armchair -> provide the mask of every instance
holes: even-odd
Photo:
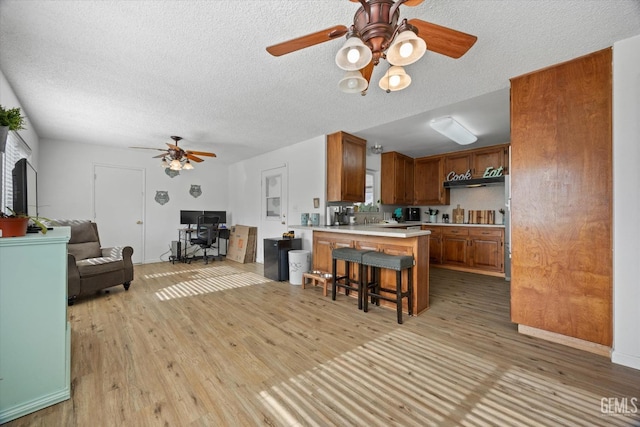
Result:
[[[73,305],[77,297],[93,293],[103,289],[122,284],[127,291],[133,278],[133,266],[131,258],[134,249],[129,246],[124,246],[105,248],[101,247],[96,223],[88,221],[78,221],[56,220],[56,225],[71,226],[71,235],[68,247],[68,304]]]

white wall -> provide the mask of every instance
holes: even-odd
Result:
[[[230,209],[235,212],[234,223],[238,224],[258,227],[257,262],[263,263],[263,239],[277,236],[264,236],[260,228],[261,190],[261,171],[277,167],[286,163],[288,171],[288,203],[289,209],[286,215],[288,219],[288,225],[300,225],[300,213],[320,213],[322,219],[326,198],[325,181],[326,137],[322,135],[272,152],[230,165],[228,185],[229,203]],[[303,237],[303,249],[312,250],[312,232],[293,227],[297,237]],[[313,198],[320,198],[320,208],[314,209],[313,204]]]
[[[170,178],[160,166],[160,159],[152,158],[155,153],[149,150],[139,150],[127,148],[118,148],[43,139],[40,144],[42,161],[38,170],[39,175],[38,186],[40,212],[42,216],[50,218],[81,219],[93,219],[93,168],[95,164],[143,168],[145,173],[145,216],[143,220],[145,227],[145,263],[164,261],[168,260],[171,240],[178,240],[179,214],[180,209],[209,210],[229,210],[228,189],[228,168],[211,159],[196,165],[194,170],[181,172],[179,176]],[[169,192],[170,201],[163,206],[154,201],[157,190],[165,190]],[[201,185],[203,194],[196,199],[188,193],[192,183]],[[228,212],[228,221],[232,220],[234,212]],[[118,210],[118,204],[116,200],[111,209]]]
[[[22,105],[12,89],[3,73],[0,70],[0,103],[5,109],[16,108],[16,107],[21,108],[21,114],[25,117],[26,121],[25,129],[18,131],[17,132],[32,150],[32,156],[27,160],[38,170],[39,146],[39,138],[33,126],[29,120],[29,115]]]
[[[636,214],[640,208],[640,193],[637,188],[640,183],[640,102],[640,35],[632,38],[615,43],[613,49],[613,114],[614,212],[614,347],[612,355],[612,362],[640,369],[640,287],[640,225]]]

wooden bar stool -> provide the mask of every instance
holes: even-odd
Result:
[[[368,282],[366,277],[362,280],[366,283],[363,287],[364,292],[362,298],[365,313],[368,311],[368,300],[370,296],[372,301],[379,305],[380,299],[396,303],[397,315],[397,322],[402,325],[402,299],[407,296],[408,304],[408,312],[410,316],[413,315],[413,278],[412,269],[414,264],[414,260],[413,256],[405,255],[391,255],[380,252],[371,251],[363,255],[362,260],[362,271],[366,272],[367,267],[371,267],[372,273],[372,281]],[[385,288],[381,287],[380,268],[396,270],[396,284],[395,289]],[[407,289],[404,293],[402,290],[402,274],[403,270],[408,270],[408,278]],[[396,295],[393,297],[380,294],[384,292]],[[368,292],[371,287],[372,291]]]
[[[362,309],[363,299],[363,287],[364,283],[363,279],[365,275],[362,266],[362,261],[363,255],[371,251],[345,247],[332,250],[332,272],[333,276],[332,291],[332,300],[336,300],[337,287],[342,287],[345,291],[345,295],[349,295],[349,291],[353,290],[358,292],[358,309]],[[337,276],[337,260],[341,260],[345,262],[345,276]],[[357,264],[358,272],[358,280],[355,280],[350,277],[350,266],[352,263]]]

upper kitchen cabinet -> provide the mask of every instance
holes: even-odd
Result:
[[[445,161],[444,172],[445,177],[453,171],[456,175],[460,175],[470,171],[472,179],[477,178],[482,178],[487,168],[499,169],[500,167],[504,168],[502,174],[505,175],[509,173],[508,168],[508,151],[509,143],[485,148],[461,151],[448,154],[444,156]]]
[[[337,132],[327,136],[327,202],[365,202],[366,151],[366,140],[357,137],[344,132]]]
[[[414,204],[418,206],[433,205],[448,205],[450,202],[450,189],[443,187],[444,171],[444,157],[439,155],[437,156],[432,156],[415,159],[414,174]]]
[[[414,205],[414,159],[400,153],[394,152],[388,152],[381,155],[381,204],[404,205]]]

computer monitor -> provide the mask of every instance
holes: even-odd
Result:
[[[203,215],[210,216],[216,216],[220,218],[219,221],[220,224],[226,224],[227,220],[226,219],[226,211],[211,211],[205,210]]]
[[[203,215],[203,211],[201,210],[181,210],[180,213],[180,224],[185,225],[196,225],[199,216]]]

